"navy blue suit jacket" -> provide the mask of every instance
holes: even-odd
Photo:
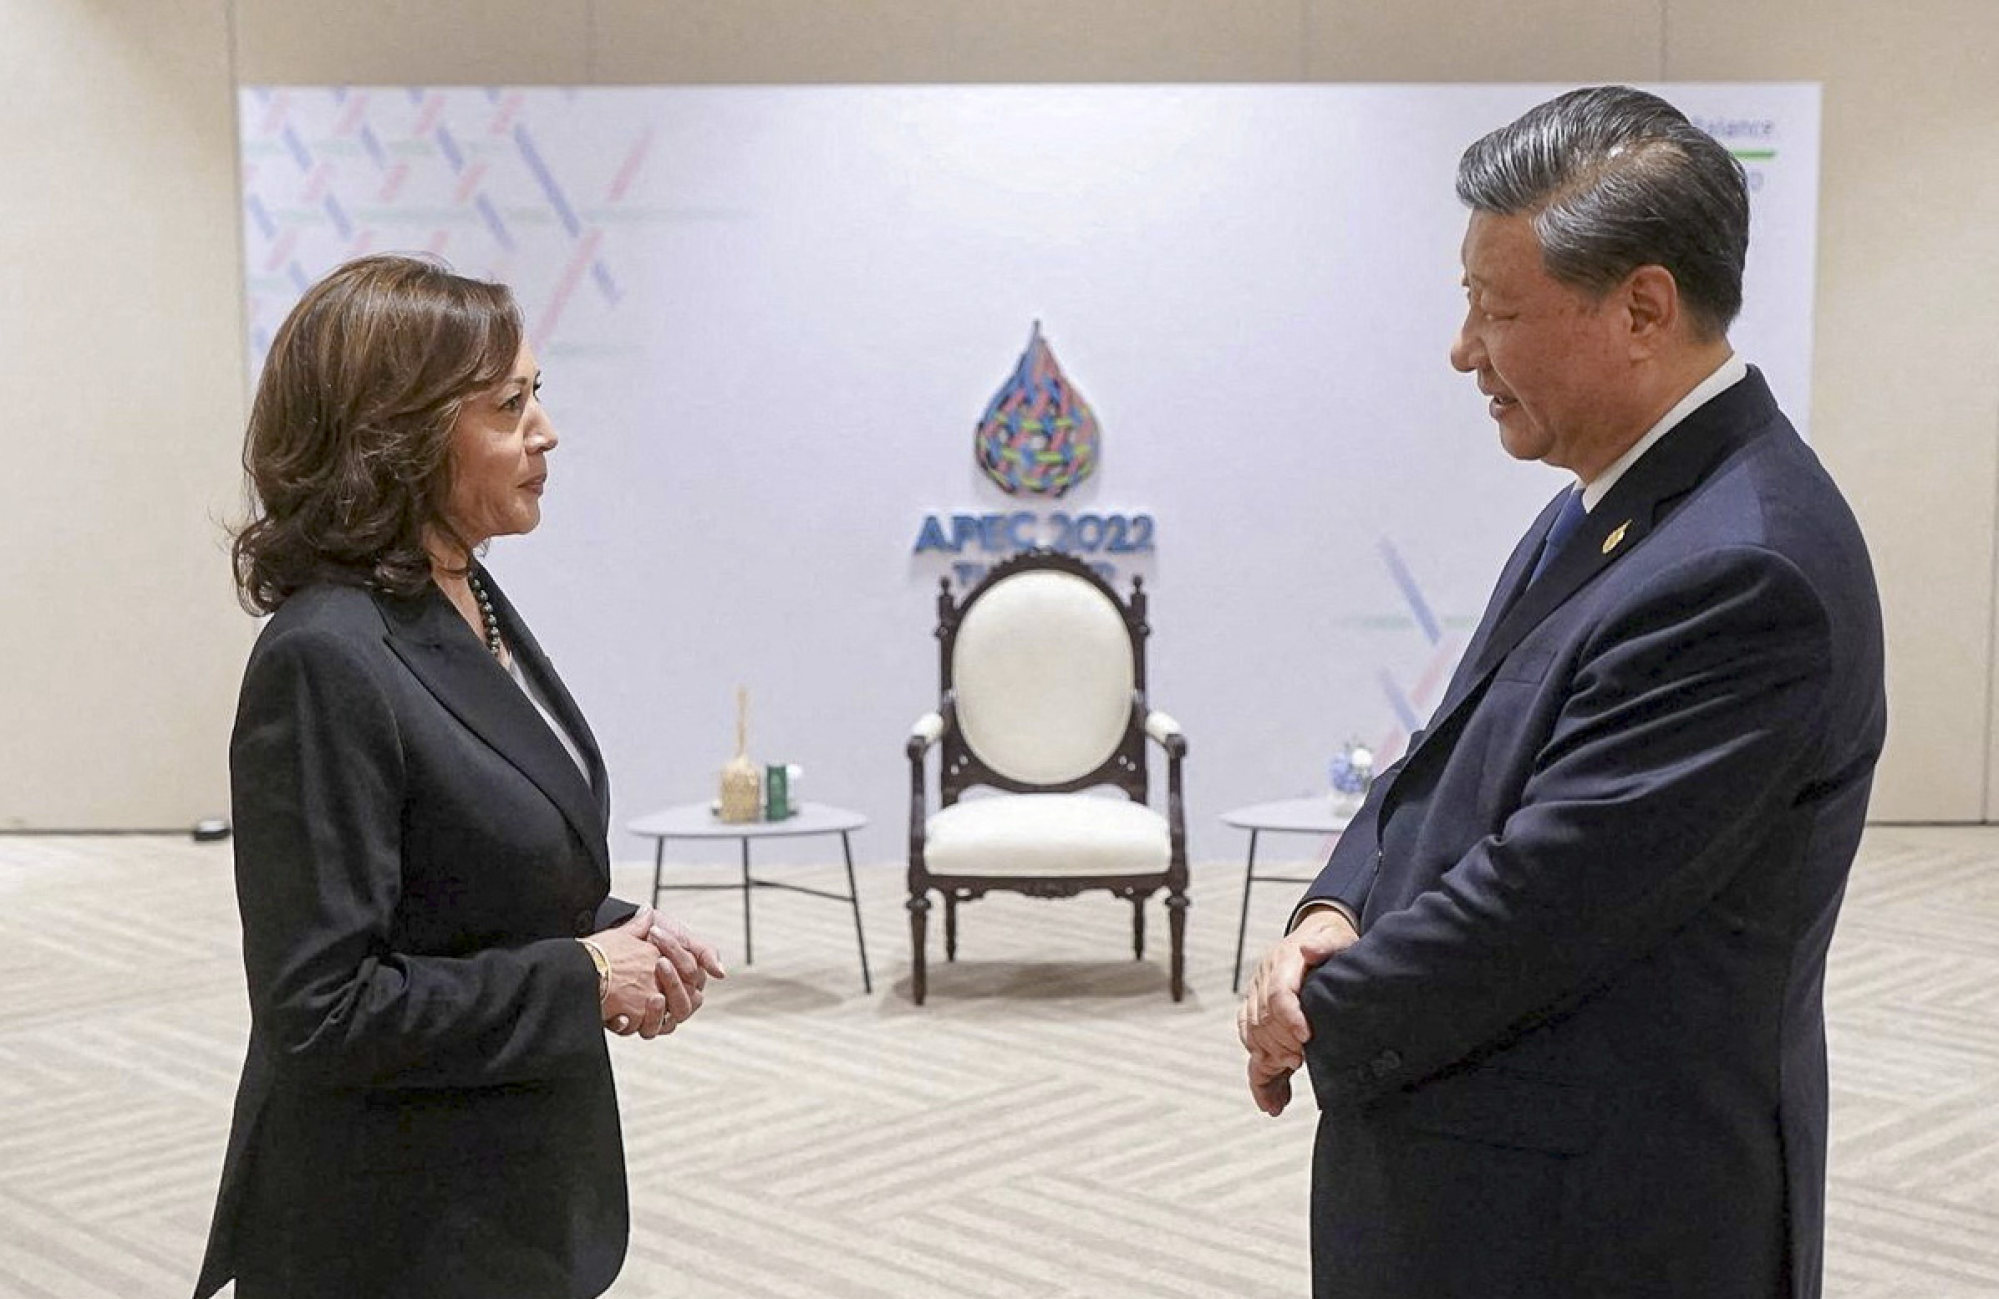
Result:
[[[1383,774],[1306,898],[1340,899],[1360,917],[1361,940],[1308,976],[1301,999],[1314,1033],[1306,1057],[1321,1112],[1313,1191],[1315,1293],[1384,1299],[1462,1296],[1809,1296],[1819,1294],[1827,1108],[1822,996],[1826,949],[1861,827],[1886,719],[1879,603],[1863,539],[1842,497],[1753,369],[1651,448],[1608,493],[1537,583],[1523,589],[1557,505],[1551,504],[1514,552],[1444,699],[1400,763]]]
[[[511,649],[587,759],[586,779],[532,704],[435,586],[409,600],[328,584],[296,592],[264,627],[246,668],[231,749],[236,874],[251,1011],[250,1039],[198,1298],[236,1276],[241,1296],[568,1299],[602,1293],[621,1267],[629,1218],[619,1119],[591,957],[573,939],[627,919],[634,908],[608,896],[608,782],[588,726],[538,645],[489,577],[483,575]]]

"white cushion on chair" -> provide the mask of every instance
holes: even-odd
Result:
[[[1170,859],[1170,834],[1166,819],[1145,805],[1121,799],[1080,794],[1022,794],[979,798],[943,808],[927,821],[924,859],[928,871],[935,875],[1062,876],[1146,874],[1165,872]]]
[[[1060,784],[1092,772],[1112,755],[1130,723],[1135,680],[1130,632],[1118,607],[1098,589],[1074,574],[1040,569],[1007,578],[978,595],[966,610],[952,649],[952,681],[961,736],[974,753],[997,773],[1028,784]]]

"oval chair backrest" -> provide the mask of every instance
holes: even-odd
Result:
[[[952,649],[952,685],[960,734],[972,753],[996,773],[1021,783],[1054,785],[1078,779],[1109,760],[1127,731],[1133,706],[1134,666],[1130,633],[1121,611],[1101,590],[1074,574],[1044,570],[1023,572],[985,589],[964,612]]]

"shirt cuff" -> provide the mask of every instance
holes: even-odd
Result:
[[[1359,918],[1346,903],[1333,899],[1314,899],[1299,905],[1294,911],[1286,927],[1287,934],[1294,930],[1305,917],[1317,911],[1334,910],[1346,920],[1357,935],[1360,931]]]

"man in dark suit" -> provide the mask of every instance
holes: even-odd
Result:
[[[1827,1108],[1822,991],[1827,947],[1862,823],[1885,722],[1880,608],[1862,536],[1835,485],[1725,337],[1739,306],[1748,224],[1746,179],[1734,158],[1662,99],[1623,87],[1564,94],[1472,145],[1456,185],[1471,214],[1462,254],[1469,305],[1450,360],[1479,383],[1508,454],[1570,470],[1577,481],[1548,506],[1514,551],[1444,699],[1399,763],[1382,775],[1255,979],[1240,1016],[1253,1094],[1266,1113],[1282,1111],[1294,1068],[1307,1065],[1320,1108],[1312,1206],[1314,1294],[1445,1299],[1451,1296],[1812,1296],[1820,1293]]]

